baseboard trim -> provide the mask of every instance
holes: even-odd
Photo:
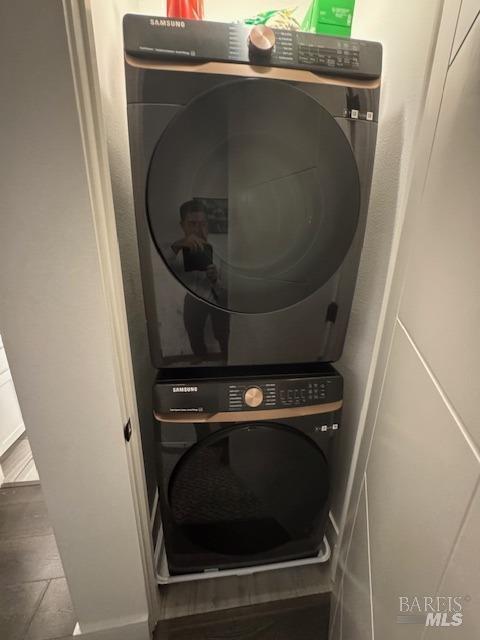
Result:
[[[118,626],[98,629],[96,630],[83,632],[77,622],[72,636],[81,640],[151,640],[151,633],[148,620],[142,620],[135,622],[126,624],[122,626]]]

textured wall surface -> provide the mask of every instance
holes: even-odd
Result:
[[[254,16],[258,13],[274,9],[296,9],[295,16],[298,21],[302,20],[310,5],[310,0],[300,0],[296,3],[289,0],[280,0],[276,1],[268,0],[242,0],[242,2],[230,2],[223,0],[204,0],[204,5],[205,19],[208,20],[228,22],[242,20],[246,18]],[[139,0],[138,5],[139,11],[143,13],[149,13],[153,15],[165,15],[166,9],[166,0]]]
[[[441,6],[440,0],[426,0],[421,3],[410,0],[399,3],[381,2],[377,0],[357,0],[352,36],[379,41],[383,46],[382,89],[375,165],[366,234],[350,321],[343,355],[337,365],[345,378],[344,418],[337,442],[337,455],[334,464],[335,479],[332,512],[338,524],[342,526],[345,505],[349,497],[348,480],[363,428],[364,414],[368,401],[372,359],[393,236],[397,227],[401,225],[408,178],[418,119],[423,107],[437,23]]]
[[[347,531],[340,549],[336,591],[338,605],[332,626],[332,640],[372,640],[378,638],[420,640],[432,637],[474,639],[480,634],[478,540],[480,533],[480,433],[478,413],[480,341],[478,331],[480,324],[479,245],[480,241],[478,161],[480,150],[480,126],[477,113],[480,100],[480,21],[478,16],[435,90],[440,111],[432,125],[436,130],[425,179],[418,198],[408,208],[394,278],[380,361],[375,378],[359,460],[354,495],[347,518]],[[462,626],[450,627],[451,613],[446,612],[445,627],[425,629],[425,616],[419,624],[397,624],[401,596],[457,597],[463,609]],[[451,38],[444,49],[446,71],[457,16],[452,14]],[[463,15],[459,26],[465,31]]]

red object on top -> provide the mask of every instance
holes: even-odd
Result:
[[[202,20],[204,15],[204,7],[203,0],[167,0],[167,16],[170,17],[183,18],[195,20]]]

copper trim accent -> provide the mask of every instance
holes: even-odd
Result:
[[[377,89],[380,85],[380,79],[369,80],[349,79],[317,74],[304,70],[234,63],[214,62],[199,63],[183,62],[159,62],[135,57],[129,54],[125,54],[126,61],[130,66],[141,69],[188,72],[246,77],[267,78],[317,84],[321,84],[368,89]]]
[[[341,409],[344,401],[340,400],[339,401],[311,406],[286,408],[282,409],[270,409],[237,411],[212,413],[186,412],[164,413],[154,412],[155,419],[160,422],[185,423],[230,422],[255,421],[274,419],[283,419],[320,414],[331,412]]]

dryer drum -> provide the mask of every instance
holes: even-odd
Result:
[[[320,548],[328,512],[329,474],[326,458],[315,442],[300,431],[287,425],[275,423],[244,423],[222,429],[197,443],[179,461],[170,479],[168,493],[169,505],[173,520],[195,547],[220,554],[235,556],[260,554],[290,542],[306,538],[317,539]]]

